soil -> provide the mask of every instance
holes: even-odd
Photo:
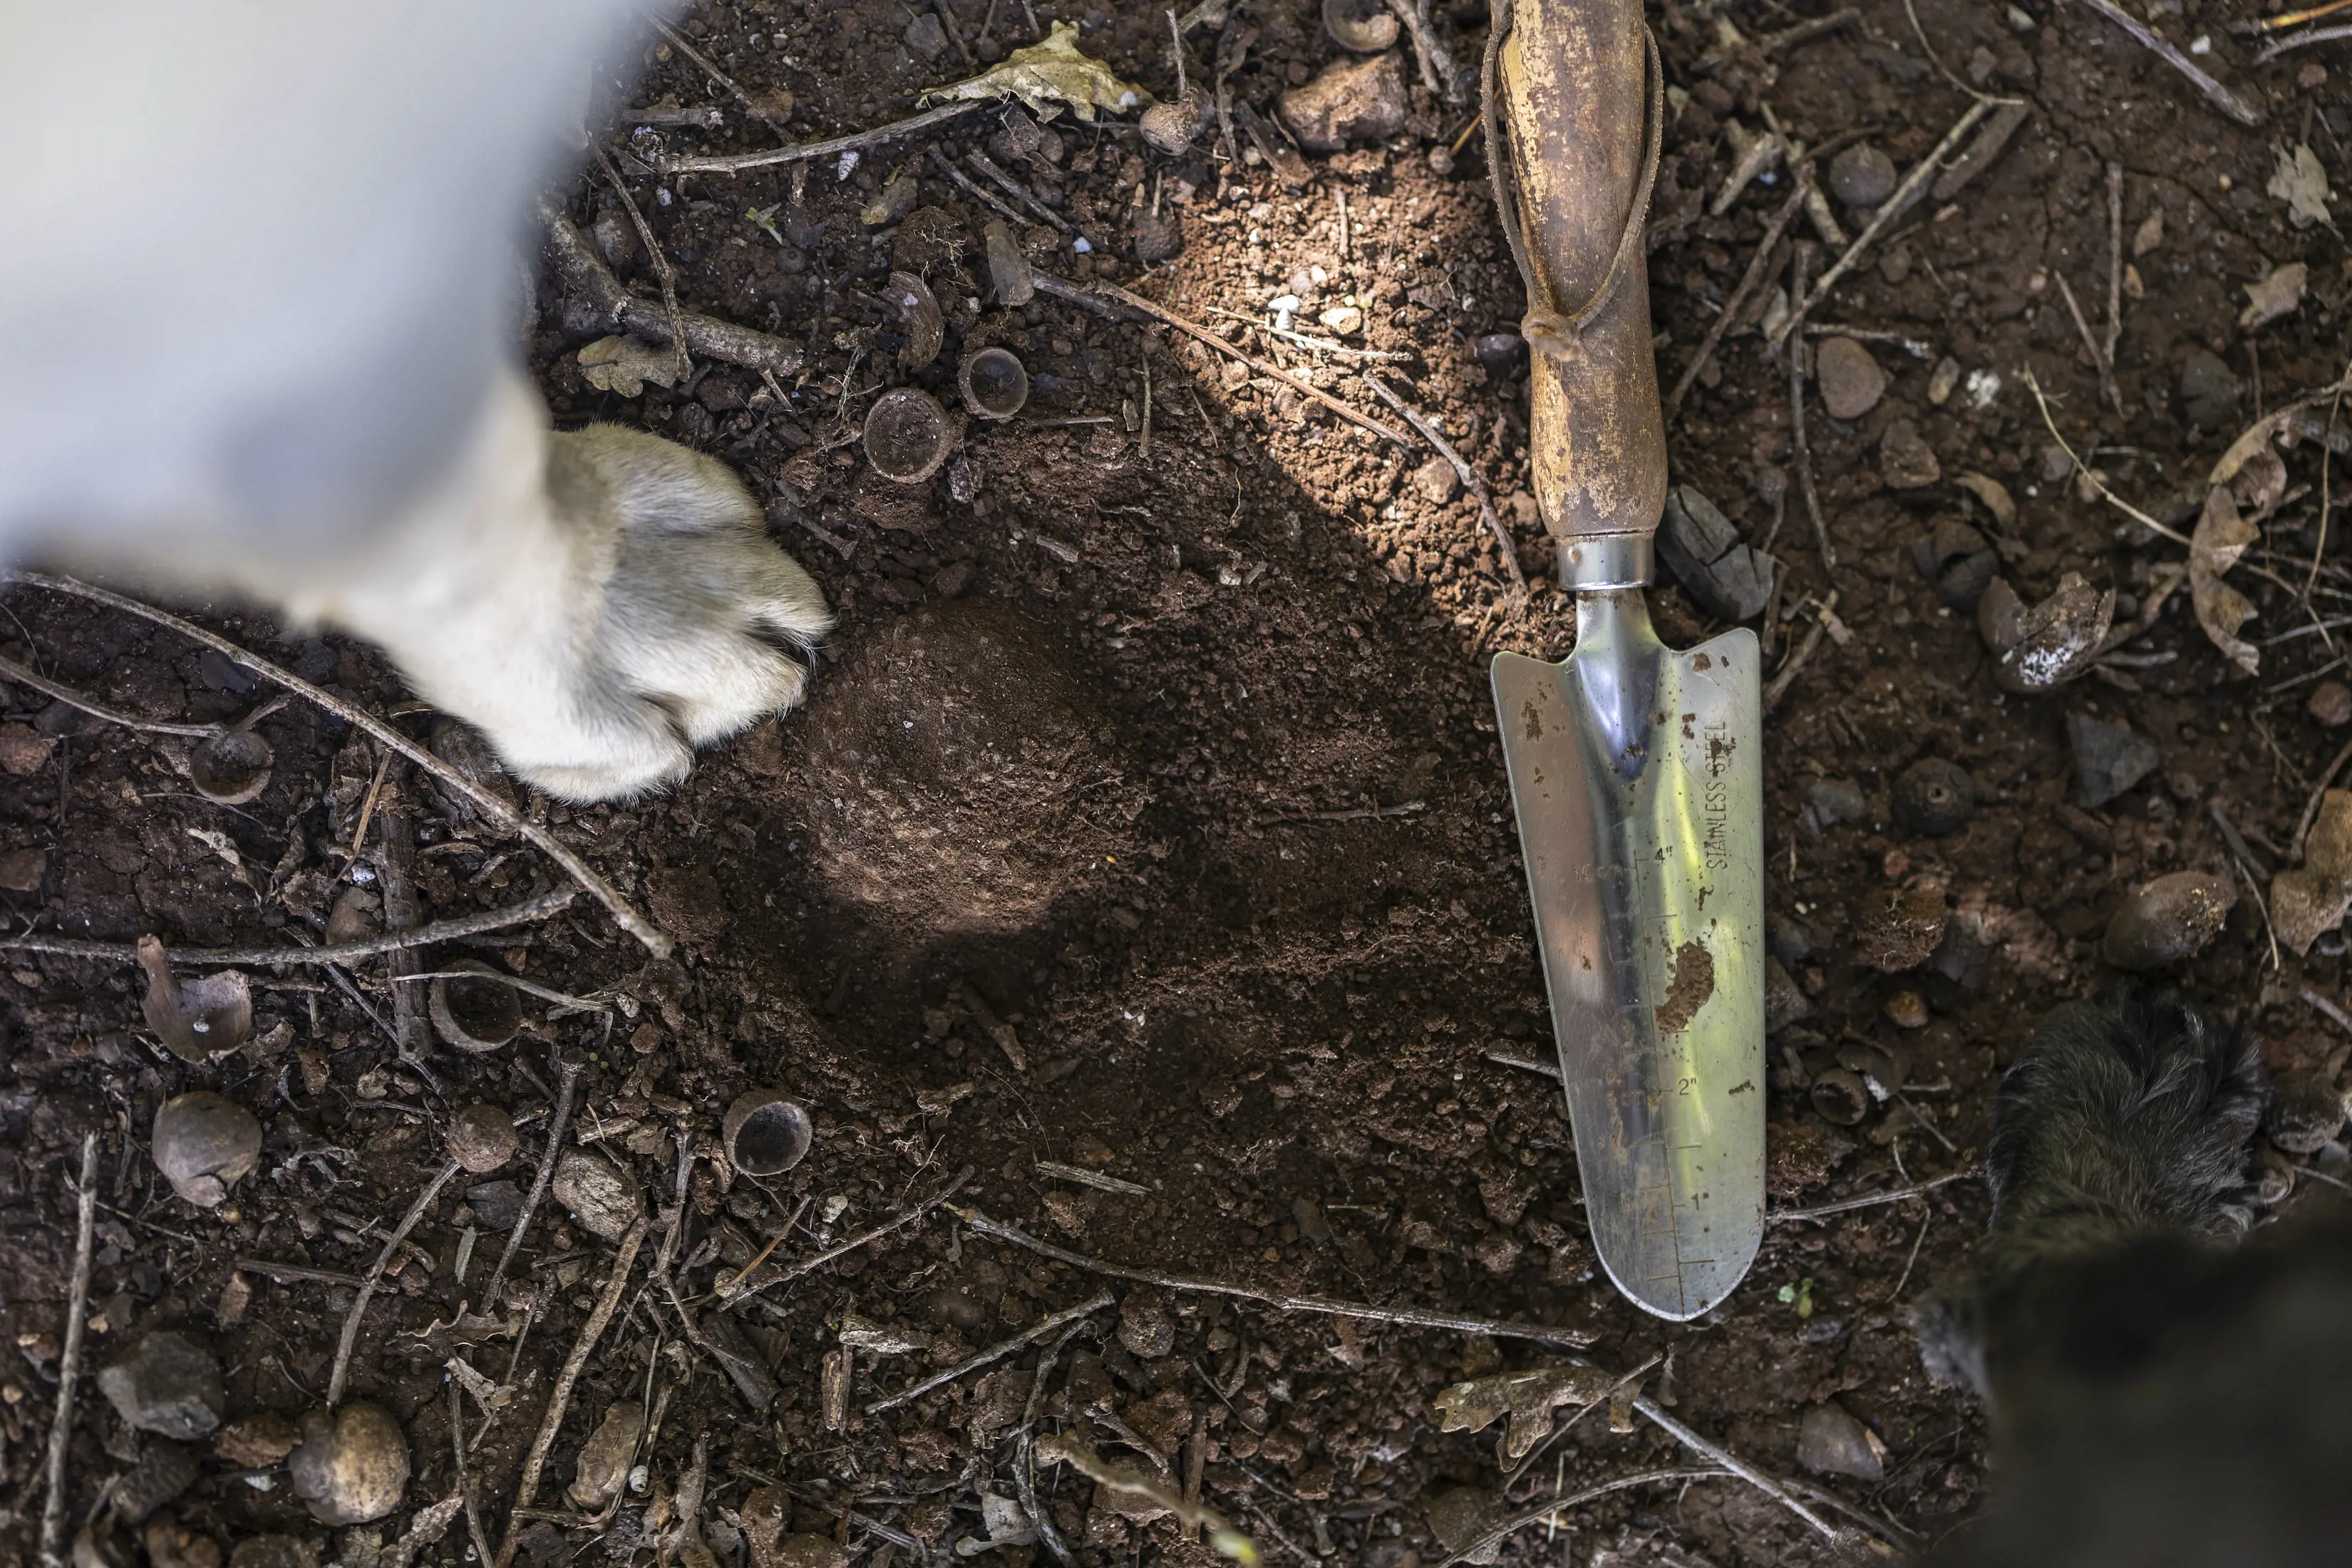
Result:
[[[350,1534],[313,1524],[253,1431],[316,1405],[352,1298],[442,1155],[441,1129],[485,1100],[522,1121],[518,1162],[433,1204],[366,1310],[352,1394],[383,1405],[407,1431],[405,1510],[450,1495],[447,1362],[458,1353],[507,1391],[469,1457],[495,1543],[541,1409],[608,1270],[610,1244],[551,1205],[523,1240],[500,1300],[476,1300],[539,1158],[560,1060],[584,1065],[574,1138],[625,1165],[653,1208],[649,1257],[675,1205],[679,1151],[692,1158],[671,1256],[688,1311],[772,1243],[790,1266],[899,1214],[971,1171],[955,1200],[1057,1246],[1132,1266],[1593,1334],[1605,1368],[1664,1358],[1646,1386],[1674,1414],[1774,1474],[1794,1475],[1805,1415],[1834,1399],[1878,1435],[1883,1479],[1811,1475],[1822,1503],[1910,1545],[1966,1518],[1987,1479],[1984,1426],[1969,1401],[1925,1381],[1905,1310],[1980,1234],[1979,1185],[1771,1228],[1748,1282],[1687,1325],[1643,1315],[1608,1285],[1584,1239],[1576,1161],[1557,1086],[1494,1058],[1548,1055],[1549,1029],[1483,667],[1493,652],[1559,655],[1573,612],[1549,574],[1527,468],[1521,291],[1481,179],[1469,116],[1421,84],[1409,54],[1404,127],[1307,162],[1292,191],[1255,155],[1150,154],[1127,121],[1064,120],[1057,156],[996,146],[1088,241],[1040,226],[1024,243],[1040,268],[1077,281],[1113,279],[1274,360],[1368,413],[1367,368],[1437,420],[1490,487],[1538,588],[1522,605],[1473,500],[1421,448],[1383,443],[1157,325],[1134,326],[1041,295],[1016,310],[983,304],[990,216],[925,156],[989,146],[995,112],[830,163],[663,184],[656,148],[744,152],[776,143],[669,43],[615,103],[720,110],[720,131],[613,128],[687,307],[790,337],[810,364],[781,404],[748,372],[703,363],[677,390],[599,394],[583,380],[561,300],[545,300],[532,357],[560,423],[617,420],[714,452],[769,501],[778,538],[821,578],[838,626],[805,710],[712,752],[676,793],[630,806],[530,807],[680,941],[654,963],[586,900],[543,923],[446,945],[555,991],[602,1002],[583,1014],[530,996],[512,1046],[404,1063],[385,965],[255,972],[254,1042],[209,1067],[162,1052],[142,1030],[133,967],[16,953],[0,976],[0,1552],[30,1560],[64,1319],[82,1135],[102,1138],[89,1363],[153,1327],[196,1334],[219,1354],[237,1438],[198,1446],[204,1473],[170,1516],[237,1562],[368,1561]],[[1907,170],[1982,90],[2023,98],[2031,114],[1974,182],[1895,224],[1814,321],[1916,340],[1864,345],[1889,380],[1850,422],[1809,395],[1810,441],[1835,570],[1825,570],[1792,479],[1786,366],[1745,312],[1680,410],[1674,476],[1783,564],[1769,635],[1777,661],[1834,589],[1834,635],[1820,642],[1771,716],[1764,840],[1778,989],[1771,1045],[1772,1202],[1828,1203],[1965,1169],[1982,1147],[1994,1079],[2040,1012],[2114,980],[2097,942],[2137,885],[2183,868],[2244,881],[2225,817],[2266,874],[2339,738],[2307,711],[2330,632],[2263,647],[2246,679],[2202,636],[2182,593],[2126,662],[2038,697],[2006,694],[1949,563],[2000,533],[2000,569],[2029,605],[2070,573],[2117,591],[2120,623],[2182,550],[2084,493],[2057,450],[2025,377],[2106,484],[2186,528],[2203,473],[2241,426],[2338,374],[2344,247],[2329,226],[2292,226],[2272,142],[2344,167],[2347,95],[2316,50],[2256,69],[2218,11],[2159,5],[2159,26],[2266,111],[2248,132],[2221,118],[2180,76],[2083,8],[1864,1],[1859,23],[1759,57],[1733,47],[1707,5],[1654,16],[1675,102],[1652,218],[1650,277],[1663,383],[1680,376],[1788,190],[1785,171],[1748,187],[1721,216],[1729,128],[1768,119],[1811,146],[1852,130]],[[1441,1432],[1433,1401],[1448,1384],[1558,1359],[1541,1343],[1309,1315],[1108,1281],[971,1232],[943,1209],[764,1294],[726,1322],[781,1388],[759,1414],[658,1290],[634,1291],[586,1361],[529,1523],[529,1561],[649,1561],[699,1438],[710,1442],[705,1512],[719,1562],[739,1562],[740,1525],[820,1532],[879,1563],[984,1538],[1013,1492],[1039,1347],[878,1415],[863,1406],[1084,1300],[1106,1282],[1127,1305],[1094,1318],[1043,1377],[1045,1426],[1146,1466],[1153,1447],[1275,1556],[1434,1565],[1499,1481],[1495,1435]],[[298,701],[264,721],[274,775],[235,807],[199,799],[185,781],[184,742],[75,718],[8,687],[0,867],[16,926],[122,941],[318,940],[340,908],[347,928],[385,888],[376,826],[352,854],[378,761],[363,741]],[[795,139],[839,135],[909,115],[922,87],[970,73],[896,0],[709,0],[682,22],[697,47],[753,93],[788,91]],[[1780,1506],[1723,1479],[1616,1490],[1505,1548],[1510,1561],[1811,1563],[1831,1549]],[[151,717],[232,717],[257,700],[235,667],[141,623],[21,586],[8,592],[10,656]],[[2339,995],[2344,952],[2273,952],[2257,900],[2169,979],[2253,1026],[2273,1065],[2335,1073],[2341,1043],[2297,989]],[[872,393],[912,384],[954,405],[959,355],[1000,342],[1024,356],[1034,386],[1009,424],[974,421],[934,479],[882,480],[860,458],[856,425]],[[551,869],[396,771],[373,793],[406,847],[420,919],[521,901]],[[2238,574],[2257,643],[2325,617],[2352,583],[2322,524],[2321,447],[2286,453],[2289,496]],[[224,1206],[174,1198],[149,1158],[148,1130],[167,1096],[210,1089],[258,1115],[261,1169]],[[1579,1422],[1510,1494],[1521,1500],[1686,1461],[1641,1420]],[[216,606],[208,623],[315,680],[395,712],[399,682],[370,650]],[[1171,1523],[1132,1524],[1073,1471],[1041,1470],[1038,1486],[1086,1563],[1202,1558]],[[1265,110],[1338,55],[1302,0],[1258,0],[1235,96]],[[746,1088],[773,1086],[804,1103],[814,1146],[786,1174],[732,1174],[719,1150],[722,1110]],[[588,1525],[565,1500],[583,1444],[617,1403],[667,1399],[615,1511]],[[1089,54],[1172,94],[1159,8],[1037,0]],[[2104,164],[2124,167],[2131,268],[2109,405],[2061,285],[2105,325],[2109,237]],[[2068,716],[2128,723],[2159,765],[2119,797],[2078,805]],[[84,1381],[68,1473],[75,1520],[143,1440]],[[1889,806],[1897,775],[1923,757],[1966,770],[1976,803],[1955,832],[1905,826]],[[1905,1058],[1908,1086],[1853,1126],[1824,1121],[1807,1086],[1817,1074]],[[1339,360],[1262,330],[1294,292],[1401,358]],[[908,371],[893,268],[927,273],[945,317],[945,352]],[[2245,287],[2288,260],[2309,265],[2298,310],[2241,328]],[[919,181],[918,210],[878,230],[859,215],[896,174]],[[1652,593],[1677,644],[1716,629],[1679,586]],[[1030,42],[1029,5],[989,6],[986,50]],[[1437,8],[1459,59],[1475,61],[1485,7]],[[1989,478],[2017,509],[1991,517],[1958,476]],[[1759,36],[1802,18],[1775,5],[1733,18]],[[417,1561],[467,1560],[462,1522]],[[979,0],[950,0],[956,33],[981,35]],[[584,226],[608,205],[592,184],[570,199]]]

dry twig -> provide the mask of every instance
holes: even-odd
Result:
[[[353,942],[311,947],[250,947],[209,949],[172,949],[169,955],[173,964],[247,965],[341,964],[540,921],[571,905],[579,890],[567,886],[521,904],[453,918]],[[136,945],[29,934],[0,940],[0,949],[106,962],[137,963]]]
[[[1779,1502],[1825,1538],[1836,1542],[1844,1534],[1805,1505],[1772,1478],[1733,1453],[1684,1425],[1646,1396],[1631,1401],[1634,1411],[1692,1450],[1743,1479]]]
[[[1666,1481],[1685,1481],[1729,1477],[1737,1473],[1724,1467],[1679,1467],[1642,1471],[1548,1500],[1537,1507],[1502,1521],[1442,1560],[1437,1568],[1452,1568],[1485,1552],[1519,1530],[1544,1523],[1563,1513],[1611,1493],[1638,1486]]]
[[[38,1542],[43,1562],[53,1568],[61,1563],[65,1528],[65,1471],[74,1412],[93,1258],[97,1167],[97,1135],[85,1134],[80,1163],[76,1254],[69,1291],[68,1313],[59,1366],[58,1386],[45,1462],[45,1496]]]
[[[1508,1321],[1476,1319],[1412,1308],[1385,1307],[1324,1297],[1273,1292],[1237,1283],[1127,1268],[1054,1246],[971,1209],[958,1206],[952,1210],[974,1232],[1015,1245],[1085,1270],[1169,1289],[1220,1295],[1255,1301],[1279,1310],[1315,1312],[1409,1326],[1475,1333],[1582,1348],[1596,1337],[1588,1331]]]
[[[1807,191],[1811,188],[1811,163],[1801,163],[1796,176],[1797,185],[1769,222],[1745,272],[1712,322],[1696,353],[1664,402],[1665,417],[1671,422],[1724,336],[1766,274],[1773,250],[1804,205]]]
[[[1808,1208],[1768,1210],[1765,1217],[1768,1224],[1819,1220],[1852,1211],[1908,1200],[1954,1183],[1983,1174],[1979,1167],[1972,1166],[1923,1182],[1894,1190],[1834,1202]]]
[[[2259,110],[2198,67],[2176,47],[2111,0],[2083,0],[2084,4],[2103,16],[2187,79],[2217,108],[2232,120],[2248,128],[2260,127],[2263,118]]]
[[[654,167],[664,175],[690,173],[732,174],[750,170],[824,158],[918,132],[961,116],[982,106],[982,100],[962,100],[931,109],[903,121],[841,137],[754,153],[716,156],[656,156]]]
[[[1833,574],[1836,561],[1819,500],[1805,424],[1806,346],[1801,331],[1785,347],[1788,363],[1791,455],[1801,494],[1812,526],[1824,571]],[[1811,241],[1800,241],[1792,247],[1790,300],[1807,300],[1807,283],[1815,250]],[[1801,321],[1792,315],[1790,326],[1801,326]]]
[[[777,114],[772,108],[740,86],[667,22],[656,18],[655,25],[666,38],[715,82],[740,102],[747,111],[781,134],[787,131],[788,117]],[[961,48],[961,41],[950,24],[949,31]],[[971,58],[967,50],[965,57],[968,62]]]
[[[1089,1316],[1113,1303],[1114,1299],[1107,1290],[1078,1305],[1046,1317],[1021,1333],[982,1351],[960,1364],[944,1370],[898,1394],[874,1401],[866,1405],[866,1415],[874,1415],[907,1404],[979,1368],[992,1363],[1061,1328]]]
[[[341,1404],[351,1360],[364,1312],[383,1272],[440,1191],[461,1168],[453,1158],[445,1161],[391,1234],[367,1275],[362,1279],[342,1327],[324,1402],[331,1410]]]
[[[591,150],[599,167],[622,203],[648,257],[662,292],[665,318],[670,329],[668,336],[677,377],[682,381],[689,374],[690,364],[683,317],[677,292],[675,270],[614,164],[600,144],[591,141]]]
[[[723,1303],[747,1299],[801,1277],[919,1219],[952,1196],[974,1173],[974,1167],[965,1165],[940,1192],[912,1209],[876,1227],[851,1237],[834,1247],[803,1260],[748,1288],[743,1281],[761,1264],[784,1237],[782,1232],[738,1274],[719,1285],[716,1293]]]
[[[572,1390],[591,1352],[614,1314],[647,1227],[647,1220],[640,1214],[623,1237],[605,1286],[555,1381],[540,1427],[526,1458],[509,1523],[496,1563],[496,1568],[509,1568],[519,1545],[520,1513],[534,1502],[545,1460],[562,1421]]]
[[[499,1299],[498,1292],[538,1208],[551,1186],[553,1170],[562,1148],[583,1066],[566,1059],[562,1062],[559,1084],[540,1166],[498,1263],[479,1300],[495,1311]]]
[[[226,727],[216,724],[184,723],[148,720],[109,706],[45,677],[15,661],[0,656],[0,676],[112,724],[139,731],[187,737],[208,738],[221,734]]]
[[[797,376],[806,361],[801,347],[768,333],[688,310],[681,311],[675,328],[665,311],[629,292],[562,211],[543,202],[537,210],[549,237],[548,258],[562,288],[597,311],[608,327],[662,342],[669,342],[674,330],[683,332],[687,348],[696,354],[759,371],[764,377]]]
[[[2090,355],[2100,382],[2102,399],[2121,413],[2122,409],[2110,362],[2100,340],[2095,336],[2063,273],[2056,273],[2055,277],[2063,298],[2086,352]]]
[[[608,881],[548,831],[529,821],[488,791],[374,715],[194,623],[128,596],[68,577],[23,570],[0,570],[0,582],[37,586],[106,605],[162,626],[208,647],[262,678],[306,699],[417,765],[463,798],[484,817],[520,836],[551,858],[578,884],[603,903],[619,925],[659,958],[667,956],[675,945],[671,938],[646,921]]]
[[[2125,172],[2121,163],[2110,161],[2105,165],[2106,189],[2109,235],[2109,257],[2107,315],[2102,349],[2104,363],[2111,381],[2122,328],[2123,224],[2125,184]]]
[[[1376,376],[1367,374],[1361,378],[1379,398],[1401,416],[1452,467],[1462,485],[1473,494],[1479,507],[1483,521],[1498,548],[1515,595],[1523,599],[1528,589],[1512,536],[1500,519],[1483,475],[1445,438],[1433,421],[1406,403]]]

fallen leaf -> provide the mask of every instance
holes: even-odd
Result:
[[[2192,539],[2189,555],[2189,579],[2195,615],[2209,639],[2249,676],[2259,671],[2259,651],[2235,634],[2256,611],[2246,596],[2222,580],[2224,575],[2259,536],[2259,527],[2242,516],[2228,487],[2216,485],[2210,490]]]
[[[2027,607],[2003,578],[1996,577],[1985,589],[1978,605],[1979,631],[1989,647],[1998,656],[1992,672],[1996,685],[2020,695],[2047,691],[2079,676],[2095,658],[2112,626],[2115,593],[2094,591],[2079,574],[2067,573],[2047,600]]]
[[[2131,243],[2131,255],[2136,259],[2145,256],[2154,249],[2162,242],[2164,236],[2163,214],[2158,210],[2150,213],[2134,233]]]
[[[2352,791],[2328,789],[2323,794],[2319,815],[2306,840],[2304,866],[2280,872],[2273,882],[2270,908],[2273,927],[2280,942],[2302,955],[2321,936],[2339,926],[2352,905]]]
[[[2256,328],[2290,313],[2299,308],[2304,297],[2308,272],[2305,263],[2295,262],[2273,268],[2263,279],[2244,287],[2251,302],[2237,319],[2242,328]]]
[[[2277,153],[2277,163],[2267,188],[2268,194],[2288,202],[2290,221],[2298,229],[2323,223],[2334,227],[2328,204],[2330,193],[2325,169],[2317,156],[2307,144],[2297,143],[2291,155],[2284,151]]]
[[[1119,79],[1102,64],[1080,53],[1076,47],[1077,29],[1069,24],[1056,21],[1045,42],[1012,53],[1001,63],[982,75],[922,94],[923,102],[1018,97],[1041,119],[1052,119],[1066,104],[1081,121],[1093,122],[1097,106],[1119,113],[1152,103],[1150,94]]]
[[[1564,1405],[1589,1405],[1608,1394],[1614,1380],[1600,1368],[1562,1366],[1491,1376],[1454,1384],[1438,1395],[1433,1404],[1443,1415],[1441,1432],[1479,1431],[1507,1414],[1509,1420],[1498,1454],[1504,1466],[1515,1465],[1550,1432],[1554,1410]]]
[[[577,353],[583,379],[596,389],[626,397],[639,396],[646,381],[667,388],[677,381],[677,361],[669,348],[636,337],[617,335],[600,339],[583,347]]]
[[[1976,471],[1962,471],[1955,476],[1955,483],[1985,506],[1999,527],[2005,532],[2012,528],[2016,518],[2016,505],[2003,486],[1990,477]]]

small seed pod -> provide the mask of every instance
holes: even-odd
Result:
[[[234,726],[198,742],[188,754],[188,776],[193,786],[201,796],[218,805],[245,805],[261,795],[270,781],[275,753],[268,742],[249,729]]]
[[[1013,418],[1025,405],[1031,386],[1023,361],[1008,349],[989,346],[966,356],[959,367],[958,385],[966,408],[977,417],[998,421]]]
[[[257,1166],[263,1133],[258,1121],[243,1107],[215,1093],[199,1090],[167,1100],[157,1111],[151,1133],[151,1155],[179,1197],[201,1208],[217,1207],[226,1197],[231,1187]]]
[[[1190,152],[1207,122],[1212,105],[1207,95],[1196,82],[1186,87],[1175,100],[1159,101],[1143,111],[1137,125],[1142,139],[1156,151],[1170,157],[1180,157]]]
[[[452,1120],[446,1138],[450,1157],[469,1173],[482,1174],[497,1170],[512,1158],[518,1149],[518,1139],[509,1113],[495,1106],[478,1104],[463,1108]]]
[[[1860,1075],[1851,1070],[1841,1068],[1825,1070],[1814,1079],[1810,1090],[1811,1104],[1825,1119],[1837,1125],[1849,1126],[1858,1123],[1867,1112],[1871,1102],[1869,1092]]]
[[[771,1090],[751,1090],[739,1097],[728,1110],[722,1123],[723,1144],[731,1165],[746,1174],[763,1177],[779,1174],[795,1166],[805,1155],[813,1141],[813,1127],[805,1109]]]
[[[943,465],[955,442],[955,430],[944,408],[928,394],[912,388],[898,388],[882,395],[872,406],[863,426],[863,447],[870,463],[886,479],[910,484],[927,480]]]
[[[436,1031],[446,1044],[458,1050],[475,1054],[492,1052],[510,1042],[520,1031],[523,1016],[518,994],[491,966],[471,959],[452,962],[449,968],[467,972],[464,976],[435,979],[428,988],[428,1012]]]
[[[1354,53],[1380,54],[1393,47],[1401,34],[1398,17],[1375,0],[1324,0],[1322,16],[1326,31],[1343,47]]]
[[[1974,780],[1964,769],[1944,758],[1927,757],[1914,763],[1896,777],[1891,794],[1895,814],[1906,827],[1924,835],[1945,836],[1959,831],[1970,818],[1977,799]]]
[[[901,367],[909,372],[922,368],[936,359],[943,342],[943,316],[932,290],[921,278],[909,272],[895,271],[890,274],[885,292],[887,298],[898,311],[908,337],[898,357]]]

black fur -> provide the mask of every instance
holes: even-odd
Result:
[[[1913,1315],[1929,1373],[1992,1398],[1998,1476],[1985,1517],[1937,1559],[1940,1564],[2159,1568],[2164,1565],[2352,1563],[2352,1238],[2332,1227],[2232,1250],[2252,1218],[2249,1155],[2269,1092],[2256,1055],[2238,1032],[2219,1028],[2178,997],[2125,994],[2108,1007],[2070,1003],[2047,1018],[2003,1079],[1988,1163],[1996,1202],[1992,1229],[1958,1277],[1942,1283]]]

